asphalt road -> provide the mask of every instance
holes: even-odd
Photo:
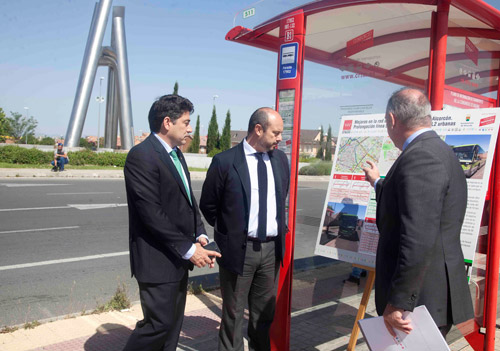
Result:
[[[138,300],[137,283],[130,277],[128,247],[128,220],[124,180],[39,179],[0,179],[0,327],[21,324],[32,321],[69,315],[94,309],[98,304],[108,301],[120,283],[126,284],[132,301]],[[313,256],[327,186],[327,182],[299,182],[295,259]],[[194,195],[199,199],[203,181],[193,181]],[[189,275],[193,276],[216,272],[216,270],[196,269]],[[213,238],[213,229],[206,224],[209,237]]]

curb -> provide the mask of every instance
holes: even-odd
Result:
[[[124,178],[123,170],[92,170],[70,169],[66,170],[63,172],[53,172],[49,169],[10,168],[0,168],[0,178],[62,178],[85,179],[117,179]],[[330,177],[328,176],[315,176],[299,175],[299,181],[315,181],[322,182],[329,181]],[[193,171],[189,173],[192,180],[204,180],[207,172]]]

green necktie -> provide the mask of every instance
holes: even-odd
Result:
[[[170,156],[171,154],[175,166],[181,178],[187,192],[190,203],[192,203],[191,201],[191,197],[190,193],[189,188],[183,175],[182,167],[176,151],[177,150],[173,150],[170,152]]]

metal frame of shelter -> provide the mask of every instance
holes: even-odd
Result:
[[[276,95],[276,107],[282,115],[286,113],[294,121],[290,143],[291,177],[289,211],[289,222],[290,234],[287,238],[285,260],[280,276],[275,320],[271,332],[272,350],[290,350],[291,301],[295,232],[300,123],[301,119],[302,87],[304,60],[402,85],[421,88],[427,92],[434,110],[442,110],[444,105],[466,108],[499,107],[500,41],[500,12],[481,0],[319,0],[297,7],[272,18],[251,29],[236,25],[227,34],[225,39],[278,53],[278,65]],[[494,350],[495,338],[500,252],[500,175],[500,157],[496,152],[487,200],[490,204],[489,228],[483,325],[475,325],[475,331],[466,337],[475,350]],[[283,65],[281,59],[291,51],[297,56],[294,65]],[[497,99],[484,96],[497,92]]]

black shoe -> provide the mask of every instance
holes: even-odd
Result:
[[[352,275],[351,274],[348,278],[348,279],[343,280],[344,284],[345,282],[349,282],[356,283],[358,285],[360,285],[360,278],[356,277]]]
[[[57,172],[58,170],[59,169],[55,166],[50,170],[53,172]]]

